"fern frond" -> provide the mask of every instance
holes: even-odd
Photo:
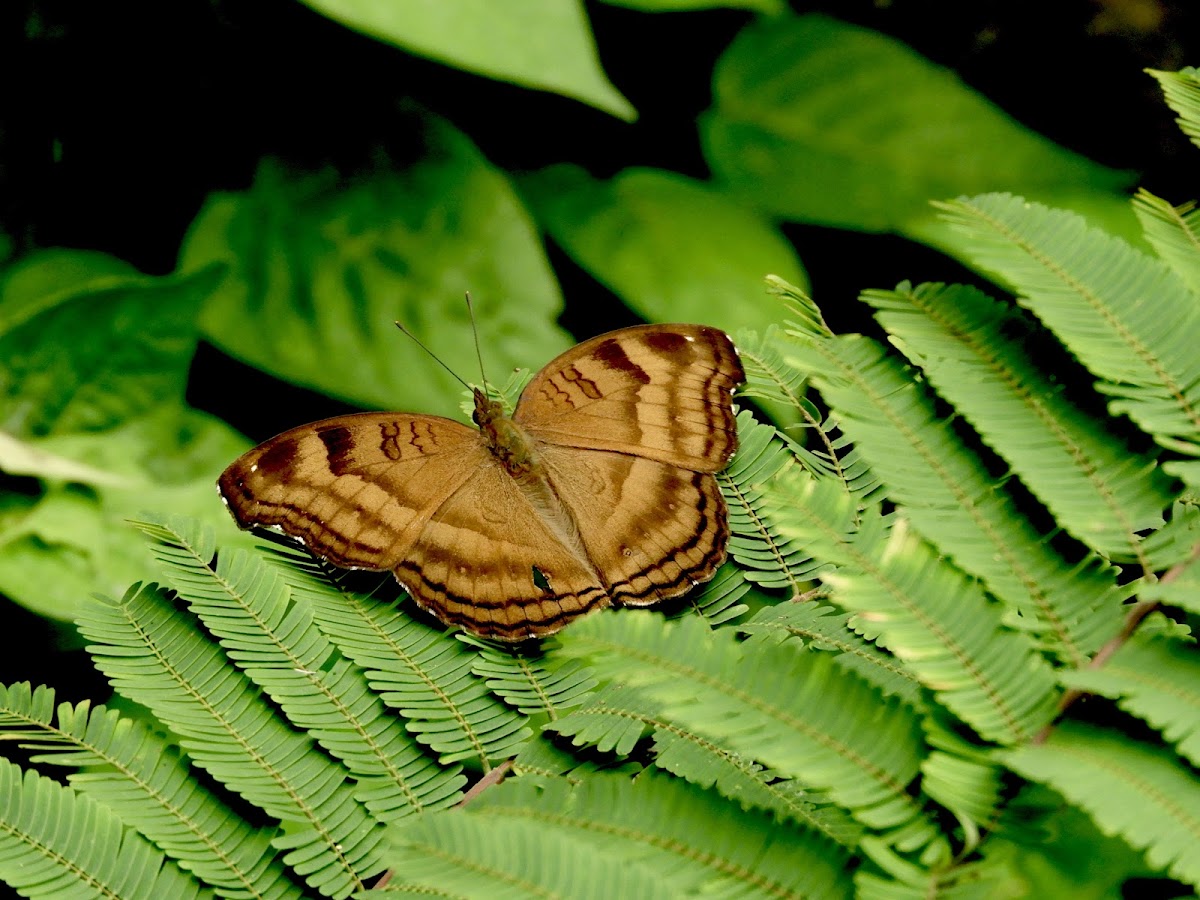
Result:
[[[213,896],[136,832],[128,828],[105,806],[32,771],[24,772],[8,760],[0,759],[0,880],[26,897],[103,898],[107,900],[185,900]]]
[[[679,614],[697,615],[714,628],[736,622],[750,608],[743,600],[753,590],[744,570],[726,561],[718,570],[716,576],[688,597],[688,605],[680,610]]]
[[[1001,194],[989,194],[940,205],[948,222],[971,237],[964,249],[978,265],[997,273],[1019,291],[1019,301],[1033,311],[1100,381],[1098,389],[1116,398],[1109,405],[1114,414],[1126,414],[1163,445],[1190,456],[1200,456],[1200,354],[1195,353],[1195,335],[1200,332],[1200,300],[1170,268],[1102,230],[1089,226],[1081,216]]]
[[[813,375],[813,379],[872,468],[887,485],[889,497],[901,505],[913,526],[965,571],[982,579],[990,591],[1020,614],[1023,627],[1038,634],[1047,647],[1069,665],[1079,665],[1121,626],[1124,592],[1116,586],[1115,573],[1093,555],[1073,565],[1067,563],[1016,509],[1014,503],[954,433],[952,421],[938,418],[931,402],[906,371],[875,342],[864,338],[843,338],[796,348],[790,359]]]
[[[1176,207],[1140,188],[1132,200],[1132,207],[1142,227],[1144,236],[1163,260],[1172,268],[1194,293],[1200,294],[1200,212],[1194,200]]]
[[[358,794],[376,818],[386,821],[432,806],[447,806],[457,802],[465,778],[460,774],[443,776],[398,720],[369,688],[364,673],[340,655],[316,626],[308,598],[290,594],[279,574],[258,557],[241,550],[222,554],[215,569],[209,566],[213,550],[211,531],[192,521],[177,518],[136,524],[156,542],[152,549],[163,566],[168,581],[222,644],[231,659],[282,708],[290,722],[305,730],[332,755],[342,761],[359,782]]]
[[[667,721],[706,738],[721,749],[759,761],[784,778],[792,778],[822,791],[869,827],[891,831],[894,840],[925,843],[933,838],[928,821],[906,790],[917,768],[922,747],[915,713],[895,702],[888,702],[859,677],[837,667],[826,654],[807,653],[787,645],[763,644],[746,653],[730,629],[711,630],[693,618],[667,622],[650,612],[622,611],[620,615],[590,616],[560,637],[564,654],[586,657],[600,676],[631,687],[651,698]]]
[[[478,651],[472,667],[475,675],[485,681],[490,689],[507,704],[525,715],[543,715],[553,721],[565,712],[585,702],[597,683],[590,671],[577,660],[559,659],[552,654],[553,639],[544,643],[538,658],[532,658],[507,647],[498,647],[484,640],[465,634],[457,634],[456,638]]]
[[[821,567],[803,547],[780,536],[761,511],[767,486],[780,470],[794,463],[794,459],[778,440],[774,428],[756,422],[747,411],[738,414],[739,450],[725,471],[717,476],[728,505],[731,534],[728,552],[739,565],[747,579],[766,588],[785,589],[794,597],[799,595]]]
[[[348,588],[325,565],[298,551],[280,548],[275,554],[293,596],[308,598],[315,621],[341,652],[365,671],[372,689],[380,693],[382,701],[405,717],[407,730],[437,753],[443,765],[460,760],[475,760],[486,772],[494,761],[511,758],[530,737],[525,717],[499,700],[471,670],[475,654],[447,632],[440,631],[404,613],[395,605]]]
[[[1024,897],[1030,895],[1023,891],[1026,886],[1007,864],[988,860],[968,863],[959,862],[929,869],[910,862],[881,847],[869,857],[887,872],[885,877],[865,866],[855,874],[856,900],[972,900],[976,898]]]
[[[767,293],[782,300],[794,317],[789,323],[790,329],[797,332],[816,337],[830,337],[833,333],[825,321],[819,307],[807,292],[775,275],[766,275],[765,280],[767,287]]]
[[[851,849],[856,845],[864,828],[838,807],[828,805],[828,800],[806,789],[799,781],[783,778],[743,755],[728,751],[707,738],[666,719],[656,702],[632,689],[611,684],[591,697],[590,703],[547,728],[573,739],[576,746],[591,744],[599,751],[628,757],[648,732],[652,737],[650,747],[654,764],[705,789],[714,787],[723,796],[746,806],[753,806],[812,829]]]
[[[1174,744],[1179,753],[1200,767],[1200,660],[1194,639],[1182,633],[1174,633],[1164,620],[1154,625],[1146,622],[1102,667],[1063,672],[1062,680],[1067,686],[1117,699],[1122,709],[1143,719],[1162,732],[1164,738]]]
[[[1193,142],[1200,146],[1200,73],[1193,67],[1187,66],[1175,72],[1147,69],[1146,71],[1160,83],[1166,101],[1171,108],[1180,115],[1177,121],[1182,131],[1191,138]]]
[[[848,498],[831,484],[813,481],[794,469],[776,481],[773,499],[780,528],[841,567],[823,578],[834,590],[833,601],[857,614],[854,627],[892,651],[950,709],[985,738],[1002,743],[1018,743],[1030,739],[1054,714],[1057,691],[1054,675],[1026,635],[1003,628],[999,609],[988,601],[977,582],[947,562],[900,521],[884,539],[886,523],[881,516],[865,517],[860,531],[852,531],[854,511]]]
[[[918,363],[935,389],[965,418],[1055,516],[1057,522],[1083,542],[1111,558],[1138,559],[1138,532],[1162,525],[1162,513],[1177,493],[1152,456],[1136,454],[1112,439],[1108,423],[1093,419],[1066,399],[1061,389],[1033,363],[1024,347],[1022,322],[1010,309],[970,286],[929,284],[912,287],[904,283],[894,291],[866,291],[862,298],[877,309],[877,318],[912,362]]]
[[[833,658],[838,665],[853,671],[885,693],[899,697],[909,706],[918,708],[922,706],[920,682],[896,658],[884,652],[853,631],[853,616],[814,601],[782,603],[761,609],[751,620],[738,626],[738,630],[756,637],[751,639],[771,639],[792,638],[801,645],[817,651],[834,651]]]
[[[399,896],[454,898],[458,900],[528,900],[532,898],[569,898],[581,900],[607,900],[612,897],[647,899],[670,896],[670,883],[644,866],[623,861],[617,866],[610,856],[594,852],[574,836],[543,826],[541,822],[515,819],[501,823],[463,810],[419,817],[396,832],[388,861],[395,875],[385,888],[356,895],[363,900],[386,900]]]
[[[1193,772],[1181,765],[1173,754],[1094,727],[1068,722],[1057,727],[1044,744],[1027,746],[1005,753],[1002,759],[1023,776],[1047,784],[1086,811],[1106,833],[1117,833],[1133,847],[1145,850],[1149,863],[1194,886],[1200,886],[1200,785]]]
[[[460,817],[479,823],[484,829],[473,845],[496,844],[501,835],[511,860],[506,864],[493,855],[491,862],[509,871],[519,862],[521,874],[581,870],[593,876],[580,884],[579,893],[566,891],[558,896],[625,896],[609,887],[608,872],[623,870],[642,872],[655,883],[652,896],[846,897],[849,889],[845,852],[831,842],[756,813],[743,813],[717,795],[651,770],[632,780],[622,775],[596,775],[575,786],[561,779],[524,777],[510,779],[484,794],[464,810],[431,814],[398,832],[402,847],[432,822]],[[560,856],[544,861],[542,843],[552,834],[574,846],[568,866]],[[461,839],[455,845],[464,858],[471,861],[480,851]],[[524,896],[550,893],[543,887]],[[435,843],[424,838],[418,846],[427,847]],[[411,856],[404,857],[406,866],[415,862]],[[467,896],[492,896],[470,892]]]
[[[739,330],[733,339],[746,374],[746,383],[738,392],[739,397],[746,397],[796,409],[800,409],[804,402],[805,379],[803,374],[786,365],[782,359],[778,343],[778,327],[770,326],[762,333],[746,330]]]
[[[1165,578],[1170,569],[1186,565],[1195,558],[1200,547],[1200,508],[1190,502],[1176,502],[1171,510],[1169,519],[1165,525],[1148,536],[1143,546],[1143,552],[1152,567],[1148,571],[1161,572]],[[1147,599],[1148,590],[1163,587],[1159,582],[1153,582],[1141,591],[1142,598]],[[1200,594],[1191,604],[1200,603]],[[1179,577],[1177,573],[1171,577]]]
[[[379,871],[382,830],[355,798],[344,767],[313,751],[316,744],[281,720],[245,675],[233,667],[191,618],[178,612],[160,588],[134,584],[120,603],[96,600],[82,608],[77,625],[90,642],[88,649],[97,665],[123,695],[150,708],[161,722],[181,736],[180,745],[193,761],[232,790],[290,826],[287,834],[274,839],[274,847],[292,851],[282,859],[313,887],[332,897],[344,897],[364,886],[361,880]]]
[[[826,417],[798,389],[808,382],[807,374],[789,363],[786,358],[804,331],[769,329],[761,342],[754,344],[763,358],[771,361],[770,383],[795,385],[797,389],[789,407],[798,415],[798,421],[792,421],[774,434],[800,465],[817,477],[826,477],[842,481],[848,492],[857,497],[864,506],[877,502],[881,487],[878,480],[861,459],[847,438],[840,434],[836,421]],[[766,439],[754,430],[755,421],[748,411],[742,411],[738,419],[743,456],[748,442]],[[748,385],[758,385],[763,375],[748,371]],[[802,444],[797,436],[803,432],[810,436],[812,440]],[[743,395],[755,396],[750,390],[743,390]],[[774,397],[768,388],[766,396]]]
[[[982,749],[976,743],[965,738],[960,725],[946,711],[934,709],[921,721],[931,750],[922,763],[922,791],[956,816],[961,829],[960,839],[967,851],[979,843],[981,829],[995,829],[1001,814],[1006,771],[994,757],[990,748]]]
[[[42,686],[31,692],[27,682],[0,689],[0,739],[21,741],[21,746],[39,752],[31,761],[79,768],[67,778],[78,792],[102,804],[150,840],[185,869],[192,871],[221,896],[245,898],[299,898],[300,890],[289,881],[270,844],[275,829],[255,829],[241,821],[225,803],[205,787],[168,743],[141,723],[101,706],[92,710],[87,703],[58,705],[56,717],[53,691]]]

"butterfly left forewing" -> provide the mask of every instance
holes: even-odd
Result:
[[[488,456],[477,431],[445,418],[401,413],[367,413],[333,418],[294,428],[267,441],[238,458],[222,473],[217,486],[239,526],[274,528],[302,541],[313,553],[342,567],[390,570],[410,551],[428,516],[469,477],[471,466]]]
[[[722,331],[703,325],[643,325],[594,337],[563,353],[534,376],[521,395],[514,417],[537,440],[564,446],[631,453],[697,471],[714,472],[722,469],[738,446],[732,403],[732,392],[745,378],[735,347]]]

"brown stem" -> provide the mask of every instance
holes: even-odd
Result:
[[[1148,614],[1159,607],[1160,601],[1144,601],[1134,604],[1129,610],[1121,630],[1097,651],[1087,665],[1088,670],[1102,667],[1132,636],[1140,624]],[[1157,583],[1167,585],[1179,577],[1200,557],[1200,544],[1196,544],[1188,558],[1169,569]],[[1088,692],[1074,688],[1064,693],[1059,703],[1059,716]],[[1055,722],[1050,722],[1032,740],[1033,745],[1043,744],[1054,728]]]

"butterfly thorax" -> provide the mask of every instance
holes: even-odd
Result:
[[[541,469],[529,435],[514,421],[504,413],[504,408],[499,401],[491,400],[479,389],[474,390],[475,409],[473,417],[480,430],[491,453],[512,477],[525,480]]]

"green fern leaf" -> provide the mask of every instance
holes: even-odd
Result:
[[[820,309],[808,293],[800,288],[775,275],[766,275],[765,280],[768,294],[780,298],[794,318],[788,322],[790,330],[816,337],[830,337],[833,333],[825,321]]]
[[[178,612],[160,588],[134,584],[120,603],[96,600],[82,608],[77,627],[91,642],[88,648],[94,661],[123,695],[150,708],[161,722],[181,736],[180,745],[193,761],[238,794],[289,825],[289,832],[273,841],[274,847],[291,851],[282,859],[313,887],[332,897],[344,897],[363,887],[362,879],[380,871],[379,846],[383,831],[356,800],[345,769],[318,752],[313,741],[280,719],[246,676],[233,667],[191,618]]]
[[[790,358],[813,378],[872,468],[876,471],[915,528],[965,571],[982,579],[990,591],[1020,614],[1022,627],[1035,632],[1048,648],[1068,664],[1079,666],[1121,626],[1124,592],[1116,586],[1115,573],[1094,556],[1069,565],[1027,521],[977,457],[961,444],[950,421],[938,418],[931,402],[906,371],[874,341],[854,337],[797,347]]]
[[[1003,897],[1024,898],[1069,898],[1073,900],[1132,900],[1140,895],[1133,880],[1158,875],[1146,862],[1143,855],[1106,829],[1102,831],[1086,812],[1065,801],[1062,795],[1037,782],[1026,782],[1005,806],[999,822],[981,846],[987,860],[1004,866],[1013,872],[1015,883]],[[1147,885],[1144,893],[1152,894],[1159,885]],[[1005,777],[1011,784],[1012,774]]]
[[[753,636],[751,644],[758,639],[773,640],[791,638],[803,646],[819,651],[834,651],[833,659],[838,665],[853,671],[885,693],[899,697],[907,706],[921,708],[920,683],[901,663],[852,631],[854,617],[813,601],[800,603],[783,603],[763,608],[749,621],[739,626],[739,631]]]
[[[1200,300],[1170,268],[1069,212],[1051,209],[1010,195],[990,194],[940,205],[949,223],[970,235],[965,250],[978,265],[997,273],[1018,290],[1019,300],[1047,324],[1090,371],[1103,380],[1096,387],[1115,398],[1109,405],[1114,414],[1126,414],[1161,444],[1191,456],[1200,455],[1200,354],[1195,353],[1195,335],[1200,332]]]
[[[1161,526],[1163,510],[1174,500],[1173,482],[1158,469],[1154,457],[1136,454],[1112,439],[1108,423],[1090,418],[1066,399],[1061,389],[1027,355],[1021,320],[1008,308],[969,286],[922,285],[915,288],[903,283],[896,291],[866,291],[862,298],[878,310],[877,317],[913,363],[919,363],[935,389],[978,431],[986,443],[1004,458],[1031,491],[1053,512],[1058,523],[1085,543],[1111,558],[1138,559],[1138,532]]]
[[[924,844],[933,838],[927,821],[906,790],[919,764],[921,746],[915,714],[897,703],[889,703],[859,677],[837,667],[826,654],[806,653],[790,646],[762,644],[745,653],[731,629],[711,630],[693,618],[667,622],[652,613],[624,611],[619,615],[597,615],[578,623],[561,637],[563,653],[586,657],[600,676],[630,686],[654,700],[664,720],[706,738],[722,749],[760,762],[780,775],[828,793],[829,799],[850,810],[857,819],[870,827],[891,831],[893,840]]]
[[[1100,668],[1064,672],[1062,680],[1067,686],[1117,699],[1120,706],[1128,712],[1145,720],[1162,732],[1165,739],[1173,743],[1179,753],[1200,767],[1200,662],[1194,639],[1183,634],[1173,634],[1161,619],[1157,627],[1145,625]]]
[[[935,709],[921,721],[931,750],[922,763],[922,791],[957,817],[961,830],[960,839],[965,847],[972,848],[979,844],[982,829],[994,829],[1003,809],[1006,771],[995,759],[990,749],[981,749],[977,743],[966,739],[959,724],[945,711]]]
[[[670,883],[640,864],[623,862],[615,866],[611,857],[597,853],[570,834],[518,819],[502,823],[458,810],[421,817],[395,832],[395,844],[388,860],[395,874],[385,888],[356,895],[363,900],[386,900],[398,896],[457,898],[461,900],[525,900],[532,898],[570,898],[574,900],[608,900],[615,897],[650,900],[670,896]]]
[[[775,429],[758,423],[745,410],[737,416],[740,449],[725,471],[718,476],[729,511],[729,523],[732,534],[728,552],[741,568],[746,579],[767,588],[786,589],[793,598],[799,595],[822,565],[799,545],[781,537],[761,511],[766,484],[781,470],[794,463],[794,459],[775,437]]]
[[[279,549],[275,555],[287,563],[282,572],[294,595],[309,598],[316,623],[342,653],[366,671],[372,689],[381,692],[381,699],[405,718],[408,731],[438,754],[443,765],[460,760],[475,760],[486,772],[493,761],[512,758],[530,737],[525,717],[492,695],[485,683],[472,673],[473,653],[451,635],[403,613],[395,605],[345,587],[346,574],[337,572],[297,551]]]
[[[1170,753],[1094,727],[1068,722],[1057,727],[1044,744],[1028,746],[1004,753],[1003,759],[1018,772],[1031,779],[1049,785],[1086,811],[1105,832],[1118,834],[1133,847],[1145,850],[1149,863],[1194,886],[1200,886],[1200,781]]]
[[[471,670],[477,677],[484,679],[490,689],[507,704],[525,715],[543,715],[552,720],[557,719],[562,713],[583,703],[597,683],[588,669],[576,660],[560,659],[553,656],[553,639],[542,644],[538,658],[532,658],[512,648],[496,646],[486,641],[464,634],[458,634],[457,638],[478,651]]]
[[[864,518],[861,530],[853,531],[853,509],[848,498],[833,484],[814,482],[795,468],[776,481],[773,499],[780,528],[842,567],[824,577],[834,589],[833,601],[857,614],[854,626],[869,637],[879,636],[883,645],[903,661],[937,698],[983,737],[1002,743],[1017,743],[1030,739],[1054,715],[1057,690],[1054,675],[1026,635],[1003,628],[998,607],[990,604],[977,583],[943,559],[901,521],[884,538],[888,522],[879,516]]]
[[[124,827],[118,818],[104,806],[32,771],[24,772],[8,760],[0,759],[0,880],[26,897],[101,898],[108,900],[186,900],[213,896],[134,831]]]
[[[1194,560],[1197,549],[1200,545],[1200,508],[1193,502],[1179,502],[1173,505],[1168,522],[1161,528],[1146,537],[1142,550],[1149,563],[1148,571],[1162,572],[1165,579],[1168,570],[1189,566]],[[1141,599],[1152,599],[1148,594],[1164,587],[1160,581],[1150,582],[1141,592]],[[1195,594],[1191,604],[1200,603],[1200,594]],[[1176,572],[1171,578],[1178,578],[1180,573]],[[1166,602],[1174,602],[1158,596]],[[1187,608],[1187,597],[1183,605]]]
[[[1167,102],[1179,115],[1177,121],[1183,132],[1191,138],[1193,142],[1200,146],[1200,72],[1189,66],[1175,72],[1148,70],[1146,71],[1159,82]]]
[[[1158,254],[1184,281],[1193,293],[1200,294],[1200,211],[1193,200],[1176,207],[1141,188],[1133,198],[1132,205],[1148,242],[1152,245]]]
[[[665,718],[657,703],[629,688],[613,684],[594,694],[589,704],[547,728],[573,738],[575,745],[593,744],[600,752],[629,757],[648,732],[652,737],[650,747],[654,764],[705,789],[714,787],[722,795],[746,807],[757,807],[820,832],[839,844],[851,848],[856,845],[864,829],[840,809],[794,780],[783,778],[745,756],[725,750],[716,743]]]
[[[817,477],[827,477],[839,480],[865,505],[875,502],[881,487],[876,477],[860,458],[845,436],[837,434],[836,421],[823,417],[819,410],[799,391],[808,381],[807,374],[788,363],[786,356],[803,330],[780,331],[771,328],[760,342],[756,337],[751,342],[765,371],[760,371],[752,365],[747,369],[747,384],[740,396],[773,398],[786,397],[790,408],[798,414],[798,421],[791,421],[797,416],[789,416],[787,428],[775,434],[763,433],[779,438],[798,463]],[[754,429],[755,421],[748,411],[743,411],[738,418],[742,455],[751,455],[746,452],[747,443],[768,439]],[[816,449],[812,449],[789,436],[798,430],[809,433]],[[782,384],[789,390],[775,389]],[[732,467],[739,465],[735,456]]]
[[[805,377],[784,363],[779,348],[777,327],[771,326],[760,336],[757,332],[741,330],[733,338],[746,375],[746,383],[739,391],[739,397],[749,398],[798,410],[804,405]]]
[[[226,897],[284,898],[301,896],[299,889],[291,883],[269,844],[275,829],[255,829],[241,822],[233,811],[198,780],[172,746],[140,722],[103,707],[91,709],[87,703],[59,705],[55,724],[54,692],[42,686],[31,692],[27,682],[0,689],[0,739],[21,741],[24,748],[40,751],[30,761],[80,768],[67,778],[78,792],[102,804],[161,848],[166,854]]]
[[[798,896],[818,898],[847,896],[850,884],[845,868],[847,855],[831,842],[757,814],[740,813],[726,800],[676,779],[647,770],[634,780],[622,775],[596,775],[575,786],[559,778],[516,777],[485,793],[464,810],[430,814],[397,831],[402,849],[410,851],[394,863],[409,881],[411,868],[444,843],[423,831],[439,820],[466,819],[482,826],[469,841],[458,838],[453,846],[468,870],[482,868],[476,861],[490,848],[504,847],[503,856],[491,849],[485,865],[502,871],[501,884],[521,879],[538,887],[521,896],[610,897],[626,895],[614,889],[613,872],[639,872],[650,897],[709,896],[769,897]],[[460,886],[454,872],[438,872],[467,897],[495,896]],[[574,890],[552,890],[546,879],[576,877]],[[444,888],[448,882],[422,879],[430,887]],[[544,848],[560,851],[549,856]]]
[[[855,878],[856,900],[976,900],[980,898],[1013,898],[1031,896],[1021,890],[1026,886],[1010,866],[989,860],[971,863],[957,862],[948,866],[929,869],[911,863],[892,854],[893,859],[881,867],[887,871],[886,877],[866,867],[857,872]],[[883,851],[872,855],[873,861],[880,861]]]
[[[700,588],[688,595],[688,604],[680,609],[678,615],[697,615],[712,627],[736,623],[750,607],[742,600],[753,590],[744,570],[726,561],[719,569],[715,577]]]
[[[358,794],[376,818],[386,821],[429,807],[454,805],[466,780],[460,773],[440,773],[435,761],[426,756],[404,727],[369,688],[364,673],[339,654],[317,627],[307,598],[290,594],[280,576],[258,557],[241,550],[222,554],[215,569],[209,566],[213,548],[211,530],[184,519],[137,523],[156,542],[153,551],[163,566],[168,580],[225,648],[230,658],[281,707],[291,722],[306,731],[350,770],[359,782]]]

